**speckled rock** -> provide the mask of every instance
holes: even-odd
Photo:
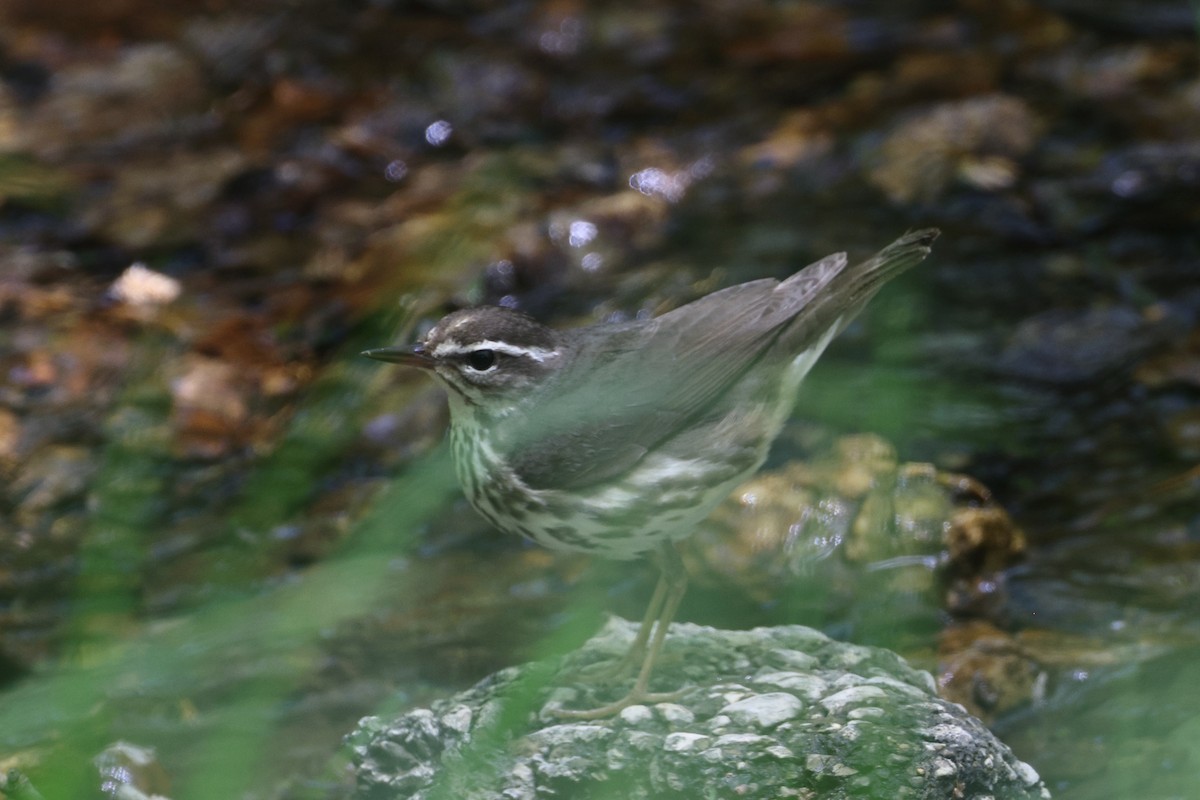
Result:
[[[635,633],[633,624],[613,619],[595,638],[564,659],[502,670],[457,696],[388,721],[366,717],[347,739],[355,760],[358,799],[535,800],[539,798],[824,798],[1049,798],[1037,774],[961,707],[935,697],[932,676],[912,668],[890,651],[836,642],[800,625],[730,632],[686,624],[673,625],[653,689],[688,688],[675,702],[633,706],[606,720],[563,721],[553,716],[553,706],[592,707],[627,688],[583,679],[587,667],[621,653]]]

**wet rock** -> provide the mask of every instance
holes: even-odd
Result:
[[[936,556],[944,547],[943,531],[955,505],[954,493],[946,484],[946,477],[928,465],[898,464],[894,447],[875,435],[844,436],[804,461],[794,461],[779,470],[761,472],[747,481],[715,512],[708,526],[693,540],[703,562],[703,569],[732,580],[763,600],[776,594],[781,586],[799,578],[837,583],[854,582],[855,568],[920,555]],[[913,580],[931,590],[935,558],[924,564],[919,558],[912,562]],[[812,575],[814,564],[821,563],[821,577]]]
[[[181,291],[180,283],[171,277],[147,268],[144,264],[135,263],[124,271],[109,289],[110,294],[116,299],[133,307],[150,312],[159,306],[168,304],[176,299]]]
[[[1005,570],[1023,558],[1027,545],[1025,535],[1003,508],[995,505],[957,508],[948,521],[945,533],[948,560],[943,572],[946,583],[945,606],[954,615],[1003,619],[1008,601]]]
[[[387,409],[395,406],[399,394],[393,385],[388,384],[377,394],[372,392],[372,400],[377,396],[381,411],[364,422],[362,429],[362,439],[367,446],[378,453],[383,463],[394,464],[408,463],[416,456],[430,450],[443,439],[448,422],[448,412],[443,391],[437,387],[427,386],[416,390],[411,400],[404,402],[399,413]]]
[[[358,798],[485,798],[602,797],[619,784],[625,797],[699,796],[719,785],[740,797],[820,796],[824,798],[992,796],[1010,798],[1050,797],[1036,773],[958,706],[935,698],[931,676],[918,672],[887,651],[837,643],[812,630],[795,626],[729,632],[680,623],[672,627],[656,684],[689,690],[673,705],[690,711],[670,722],[655,710],[633,707],[607,720],[561,723],[548,713],[547,701],[569,699],[570,705],[584,707],[603,701],[626,687],[571,682],[578,668],[618,656],[633,638],[634,625],[616,619],[580,650],[555,665],[538,664],[504,670],[459,695],[390,720],[365,718],[347,739],[354,756]],[[804,672],[790,672],[791,653],[802,652],[813,660]],[[787,674],[819,695],[784,688]],[[541,682],[556,667],[551,684]]]
[[[69,170],[53,165],[46,165],[7,151],[23,149],[24,145],[17,134],[24,129],[13,120],[6,120],[0,96],[0,161],[4,174],[4,180],[0,184],[0,199],[6,204],[13,203],[28,207],[52,209],[71,201],[71,197],[79,188],[75,177]],[[11,275],[29,268],[31,260],[46,259],[52,265],[54,260],[64,254],[46,253],[26,246],[19,251],[19,258]]]
[[[1013,635],[982,621],[974,621],[953,626],[946,630],[939,639],[938,668],[939,695],[967,708],[973,714],[988,721],[1033,701],[1043,673],[1034,657]]]
[[[11,0],[3,5],[3,17],[5,24],[16,23],[52,30],[57,34],[94,40],[129,37],[143,38],[170,34],[178,25],[181,18],[188,13],[194,13],[194,6],[184,0],[165,0],[161,2],[145,2],[141,0],[128,0],[70,8],[28,0]]]
[[[342,110],[347,89],[343,82],[327,76],[303,77],[288,76],[277,78],[263,94],[261,100],[239,129],[239,136],[246,149],[253,151],[278,151],[289,137],[308,124],[332,120]],[[312,185],[319,182],[321,171],[317,164],[298,164],[282,161],[278,167],[285,171],[284,182],[297,178]]]
[[[1192,387],[1200,387],[1200,328],[1195,328],[1187,338],[1169,351],[1155,355],[1138,366],[1135,376],[1138,381],[1152,388],[1159,389],[1177,384]]]
[[[170,784],[166,771],[159,761],[154,749],[118,740],[95,757],[94,763],[101,776],[101,791],[109,796],[123,800],[167,800]]]
[[[247,404],[246,387],[234,365],[226,361],[198,356],[189,358],[183,373],[170,384],[173,401],[172,424],[178,446],[182,454],[192,457],[215,458],[225,454],[244,439],[245,428],[250,412]]]
[[[1099,30],[1118,32],[1125,34],[1159,36],[1174,34],[1187,37],[1195,34],[1195,12],[1193,7],[1187,3],[1170,0],[1156,0],[1152,3],[1141,0],[1109,0],[1104,3],[1094,3],[1087,0],[1046,0],[1041,4]]]
[[[179,47],[165,43],[129,45],[122,49],[111,64],[85,64],[55,73],[50,92],[28,121],[24,133],[24,146],[41,157],[54,160],[74,151],[105,146],[122,147],[177,136],[185,123],[199,125],[208,93],[207,84],[200,66]]]
[[[0,790],[8,800],[45,800],[43,796],[32,783],[29,778],[17,769],[11,767],[4,775],[0,775]]]
[[[1070,385],[1093,381],[1127,368],[1150,349],[1171,335],[1178,321],[1171,318],[1147,318],[1129,307],[1114,306],[1077,311],[1054,309],[1027,319],[1018,325],[997,361],[997,369],[1007,375],[1050,384]]]
[[[740,161],[747,167],[753,168],[776,167],[791,168],[797,165],[826,157],[831,153],[836,140],[827,122],[811,110],[805,109],[786,114],[773,129],[769,131],[762,142],[744,148],[739,154]]]
[[[726,53],[736,61],[753,64],[786,62],[825,63],[844,59],[852,53],[856,44],[849,28],[849,21],[843,10],[817,4],[800,3],[774,14],[746,12],[741,21],[745,34],[731,38],[725,45]]]
[[[527,134],[531,124],[540,110],[544,89],[544,78],[516,61],[500,58],[494,53],[485,58],[474,52],[464,52],[460,54],[443,53],[430,65],[432,73],[431,80],[436,84],[438,95],[443,98],[445,112],[454,125],[457,134],[473,142],[496,142],[517,139]]]
[[[1041,4],[1017,0],[1011,3],[999,4],[990,3],[985,0],[967,0],[967,6],[977,19],[975,23],[984,27],[997,41],[993,40],[991,49],[1006,53],[1034,54],[1067,44],[1076,34],[1069,22],[1061,15],[1047,9]],[[963,45],[969,47],[970,37],[962,39]]]
[[[900,124],[879,147],[879,164],[870,170],[868,178],[894,202],[905,203],[917,199],[931,202],[956,180],[983,191],[996,191],[1014,186],[1020,175],[1019,160],[1032,149],[1038,139],[1040,125],[1025,100],[1005,95],[991,95],[937,106]]]
[[[1170,445],[1184,458],[1195,458],[1200,455],[1200,408],[1190,408],[1175,413],[1164,419],[1164,428]]]
[[[760,473],[744,483],[682,549],[698,585],[717,588],[727,599],[738,592],[769,607],[787,597],[790,618],[822,621],[829,605],[840,605],[892,647],[921,646],[920,640],[903,638],[920,629],[932,630],[944,625],[947,612],[956,619],[987,619],[1003,625],[1011,622],[1008,570],[1025,556],[1026,536],[985,487],[969,477],[940,471],[930,464],[897,464],[895,449],[876,436],[841,437],[803,461],[792,462],[780,469]],[[875,609],[885,603],[891,615],[885,622]]]
[[[0,408],[0,475],[7,476],[16,462],[19,453],[22,425],[19,417],[8,409]]]
[[[1185,48],[1158,45],[1142,42],[1095,50],[1076,45],[1062,48],[1047,56],[1033,61],[1021,70],[1031,77],[1054,82],[1065,94],[1097,101],[1137,102],[1137,94],[1175,78],[1188,69],[1189,55]]]
[[[26,520],[32,520],[42,512],[60,505],[70,500],[80,498],[87,490],[98,467],[98,455],[89,448],[67,445],[54,445],[41,450],[25,463],[8,488],[9,499],[16,501],[18,514]]]
[[[148,158],[136,163],[126,163],[115,179],[112,191],[104,203],[89,203],[81,217],[90,229],[131,250],[176,245],[203,238],[211,207],[225,184],[245,166],[246,160],[240,152],[222,149],[172,154],[164,158]]]
[[[662,244],[668,219],[668,205],[650,191],[628,190],[616,194],[594,198],[574,208],[556,210],[551,214],[546,227],[550,240],[562,251],[571,267],[584,275],[612,271],[636,262],[636,255]]]
[[[1053,159],[1067,167],[1063,176],[1044,176],[1033,183],[1032,190],[1040,211],[1048,217],[1060,235],[1088,235],[1107,230],[1112,226],[1153,231],[1192,230],[1197,223],[1193,208],[1186,202],[1200,186],[1200,144],[1189,136],[1177,141],[1141,142],[1108,150],[1098,162],[1095,156],[1087,157],[1066,148],[1054,148]],[[1195,98],[1190,96],[1182,103],[1195,114]],[[1194,130],[1197,121],[1189,120],[1182,125]],[[1114,235],[1114,244],[1121,244],[1121,235]]]
[[[896,95],[921,97],[933,93],[946,96],[967,96],[990,95],[999,89],[1002,67],[1001,60],[996,52],[977,50],[958,51],[946,50],[932,51],[918,50],[899,54],[889,82],[881,84],[878,89],[870,87],[882,95],[876,97],[876,102],[894,100]],[[860,85],[855,93],[859,102],[866,99]],[[870,119],[870,110],[862,109],[866,118]]]
[[[218,80],[231,83],[243,79],[262,57],[272,41],[272,37],[278,35],[278,20],[258,18],[250,14],[224,13],[223,14],[189,19],[181,32],[181,38],[201,59],[205,68],[213,73]]]

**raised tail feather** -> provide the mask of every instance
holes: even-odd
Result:
[[[799,296],[808,295],[802,302],[804,310],[779,342],[783,350],[792,353],[799,352],[818,340],[832,327],[836,327],[835,334],[846,326],[885,283],[923,261],[931,251],[931,244],[940,234],[939,229],[929,228],[905,234],[868,259],[846,267],[843,253],[827,257],[785,280],[776,290]]]

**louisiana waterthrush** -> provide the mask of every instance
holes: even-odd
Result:
[[[662,574],[627,660],[641,665],[634,685],[627,697],[597,709],[559,713],[577,718],[605,717],[631,704],[662,698],[648,692],[649,677],[686,585],[686,572],[672,542],[690,534],[721,500],[760,466],[791,409],[799,384],[825,348],[885,282],[924,259],[939,231],[929,229],[906,234],[866,261],[848,267],[845,253],[828,256],[784,280],[762,279],[726,288],[655,318],[559,331],[508,308],[482,307],[453,312],[438,322],[418,345],[368,350],[368,357],[430,371],[448,390],[451,415],[450,437],[457,475],[471,504],[496,527],[552,548],[626,559],[653,552]]]

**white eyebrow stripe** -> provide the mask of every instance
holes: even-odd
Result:
[[[435,358],[441,358],[450,356],[461,355],[480,350],[486,349],[514,357],[528,357],[538,362],[542,362],[559,354],[558,350],[534,347],[526,348],[495,340],[485,340],[466,345],[450,342],[444,342],[436,347],[432,353]]]

